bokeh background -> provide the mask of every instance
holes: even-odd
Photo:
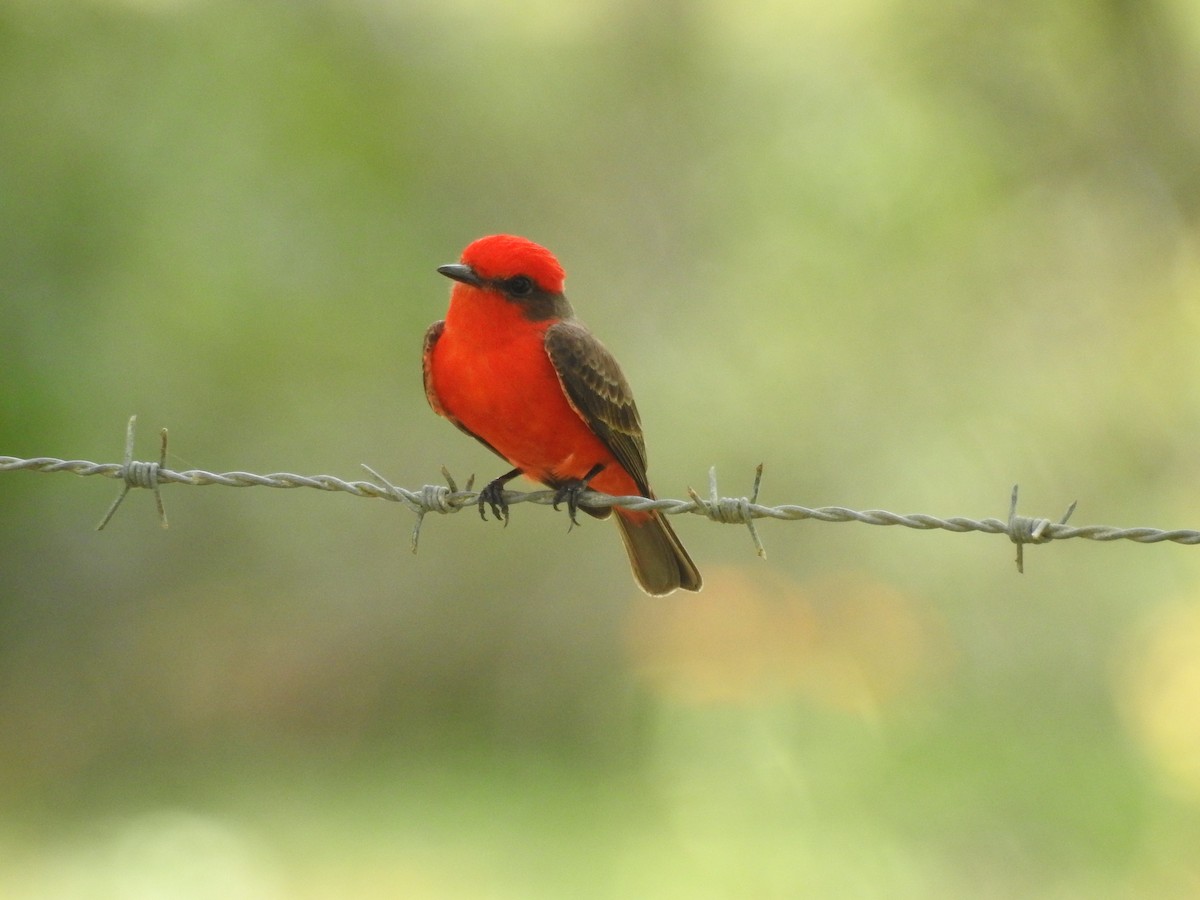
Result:
[[[0,454],[120,461],[128,415],[140,415],[139,458],[156,458],[158,427],[170,427],[171,467],[360,476],[364,461],[405,487],[506,468],[427,409],[418,376],[421,334],[444,311],[449,284],[433,271],[478,235],[510,230],[549,245],[565,264],[574,306],[621,360],[639,398],[658,493],[681,498],[716,466],[723,495],[744,495],[764,462],[763,501],[1003,518],[1014,481],[1027,514],[1055,517],[1078,497],[1077,523],[1200,529],[1200,7],[1190,0],[844,2],[364,0],[3,0],[0,12]],[[164,488],[170,530],[159,529],[149,494],[134,492],[105,532],[92,530],[119,487],[112,480],[16,472],[0,475],[0,893],[7,898],[1195,897],[1200,888],[1200,549],[1069,542],[1028,549],[1022,577],[1004,537],[809,523],[761,523],[769,558],[758,560],[746,531],[687,517],[676,525],[707,578],[703,594],[650,599],[635,590],[613,527],[522,505],[506,530],[471,515],[427,517],[419,556],[408,552],[412,515],[395,504],[303,490]]]

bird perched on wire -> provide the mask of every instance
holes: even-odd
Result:
[[[579,494],[588,487],[612,495],[654,496],[647,479],[646,451],[639,415],[629,386],[614,357],[576,317],[563,292],[565,273],[550,251],[527,239],[509,235],[493,235],[478,239],[465,249],[458,263],[440,266],[437,271],[454,281],[446,318],[433,324],[425,334],[423,353],[424,386],[431,408],[514,466],[486,486],[479,496],[479,512],[486,518],[486,509],[507,522],[508,511],[502,495],[506,483],[522,473],[556,491],[555,506],[565,502],[573,523],[577,508],[597,518],[607,518],[614,509],[578,507]],[[665,517],[660,512],[616,508],[615,516],[637,584],[650,595],[666,595],[679,588],[698,592],[702,577]]]

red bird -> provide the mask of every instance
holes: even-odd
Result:
[[[508,519],[502,490],[508,481],[521,473],[556,490],[556,504],[565,501],[573,522],[579,493],[589,487],[607,494],[653,496],[646,474],[646,451],[639,416],[628,384],[611,353],[577,319],[563,292],[564,271],[550,251],[526,239],[506,234],[483,237],[466,247],[459,263],[440,266],[438,272],[454,280],[448,313],[426,331],[423,353],[424,384],[430,407],[515,467],[488,484],[478,497],[481,516],[489,505],[496,518]],[[650,595],[665,595],[677,589],[701,590],[700,574],[663,514],[616,508],[616,518],[637,583]],[[612,509],[584,508],[588,514],[605,519]]]

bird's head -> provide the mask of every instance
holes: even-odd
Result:
[[[483,290],[496,292],[526,308],[528,316],[533,319],[560,318],[570,313],[563,295],[565,272],[549,250],[527,239],[511,235],[490,235],[474,241],[463,251],[459,263],[440,266],[438,272],[462,284]]]

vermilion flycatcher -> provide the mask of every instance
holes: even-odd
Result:
[[[577,319],[563,292],[564,271],[550,251],[524,238],[495,234],[475,241],[464,250],[459,263],[440,266],[437,271],[455,281],[445,321],[434,322],[425,335],[423,354],[424,385],[431,408],[513,465],[513,469],[488,484],[478,497],[481,516],[489,505],[496,518],[508,519],[502,490],[507,482],[521,473],[556,490],[556,503],[565,501],[573,521],[579,493],[589,487],[607,494],[653,496],[646,474],[646,451],[639,416],[628,383],[610,352]],[[650,595],[665,595],[679,588],[698,592],[703,580],[663,514],[616,508],[616,518],[637,583]],[[582,507],[596,518],[607,518],[611,509]]]

